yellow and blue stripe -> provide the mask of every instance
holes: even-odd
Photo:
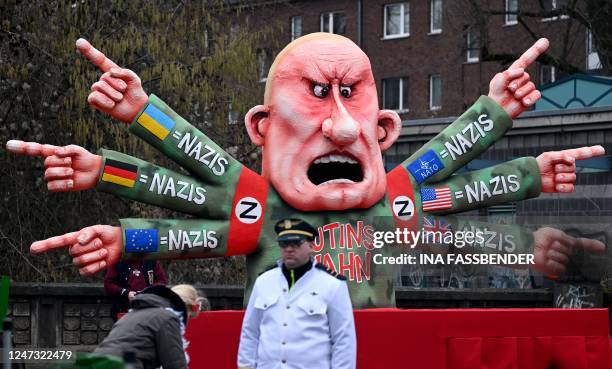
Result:
[[[138,118],[137,122],[150,132],[161,140],[164,140],[170,133],[176,124],[170,117],[150,103]]]

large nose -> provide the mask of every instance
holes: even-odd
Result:
[[[344,106],[343,101],[344,97],[340,96],[340,87],[338,83],[332,83],[332,97],[334,105],[332,108],[332,112],[331,117],[324,120],[322,126],[324,136],[330,139],[336,144],[340,146],[345,146],[354,142],[358,137],[360,133],[360,126],[358,122],[352,118]]]

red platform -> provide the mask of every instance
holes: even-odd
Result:
[[[612,369],[612,343],[610,336],[607,309],[465,309],[440,310],[373,309],[355,311],[358,348],[357,369],[544,369]],[[218,311],[202,313],[188,324],[187,337],[190,342],[189,351],[191,359],[190,368],[235,369],[243,311]]]

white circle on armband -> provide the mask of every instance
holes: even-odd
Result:
[[[397,196],[393,201],[393,211],[396,217],[401,220],[408,220],[412,218],[414,214],[414,203],[409,197],[405,196]]]
[[[250,197],[245,197],[240,199],[236,205],[235,210],[235,215],[241,223],[251,224],[258,221],[262,214],[262,207],[258,200],[254,198]]]

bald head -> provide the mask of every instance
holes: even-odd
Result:
[[[333,61],[339,61],[357,67],[366,67],[371,72],[371,67],[367,55],[351,40],[343,36],[324,32],[318,32],[303,36],[291,42],[278,54],[270,68],[267,78],[264,97],[264,105],[269,103],[275,79],[291,76],[295,76],[295,63],[298,60],[302,61],[300,67],[307,69],[312,69],[311,72],[317,73],[316,68],[323,72],[334,72],[326,75],[320,75],[321,78],[337,75],[342,72],[346,73],[348,68],[345,67],[341,70],[331,71],[326,69],[333,68]],[[319,82],[325,82],[322,78]]]
[[[338,210],[369,207],[384,197],[386,179],[381,152],[390,146],[398,137],[401,124],[399,117],[395,112],[379,110],[375,83],[368,58],[358,46],[345,37],[327,33],[315,33],[300,38],[292,42],[279,53],[270,70],[267,81],[264,104],[253,107],[245,116],[246,129],[253,143],[263,148],[262,174],[287,203],[297,209],[305,211]]]

